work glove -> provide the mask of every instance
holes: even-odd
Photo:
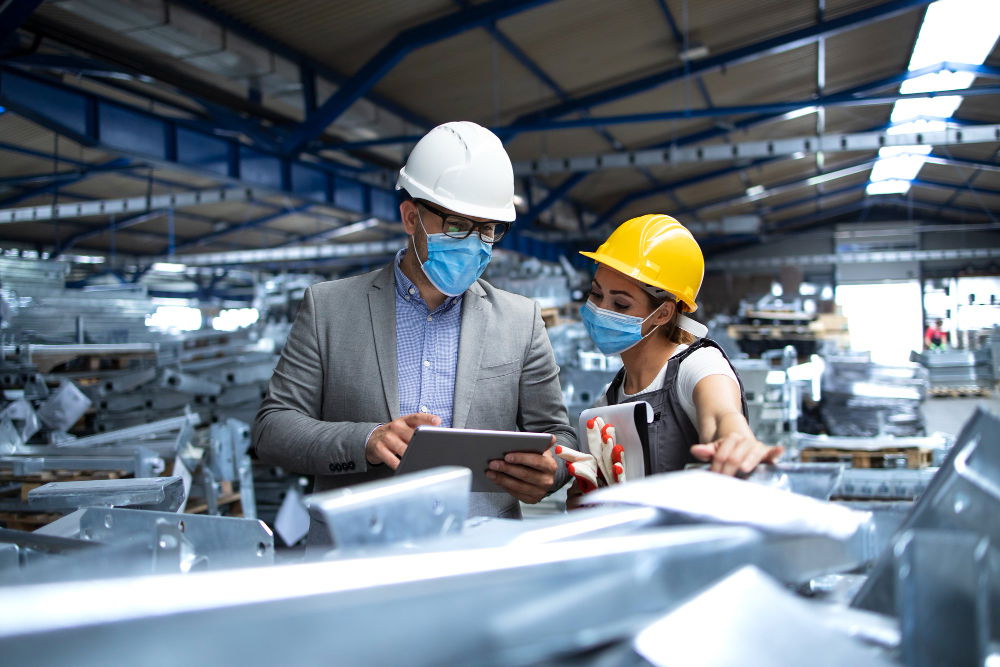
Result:
[[[626,481],[624,458],[624,448],[616,443],[614,427],[598,417],[587,421],[587,433],[588,447],[591,453],[587,454],[564,446],[556,446],[555,451],[556,455],[567,462],[567,470],[576,480],[580,492],[585,494],[601,486]]]
[[[601,417],[595,417],[587,421],[587,431],[588,448],[595,459],[600,472],[608,483],[620,483],[626,481],[624,453],[624,447],[616,443],[616,433],[613,425],[605,423]]]
[[[568,471],[575,479],[581,493],[589,493],[599,486],[599,473],[596,460],[592,455],[583,453],[568,447],[557,445],[554,454],[566,462]]]

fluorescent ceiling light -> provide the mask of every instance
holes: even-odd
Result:
[[[78,264],[97,264],[106,262],[106,258],[102,256],[78,255],[64,255],[63,258],[67,261]],[[42,256],[44,260],[46,257]]]
[[[755,185],[746,189],[746,195],[750,197],[756,197],[765,193],[766,191],[765,187],[761,185]]]
[[[187,267],[183,264],[175,263],[157,262],[152,265],[152,270],[155,271],[173,273],[181,273],[185,271]]]
[[[939,0],[928,6],[908,66],[909,72],[949,62],[976,65],[983,65],[1000,36],[1000,3],[996,0]],[[906,193],[930,152],[931,146],[882,148],[866,189],[868,195]],[[944,95],[926,99],[908,99],[895,101],[890,118],[892,126],[887,133],[943,131],[963,100],[962,95]],[[942,71],[905,80],[900,87],[900,92],[904,94],[944,90],[960,91],[971,86],[975,78],[975,73]]]
[[[691,45],[690,47],[679,54],[679,58],[684,61],[691,61],[701,59],[706,57],[710,54],[708,47],[701,45]]]
[[[782,120],[791,120],[816,112],[818,107],[814,106],[807,106],[786,113],[782,116]]]

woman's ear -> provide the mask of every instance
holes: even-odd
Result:
[[[676,302],[670,301],[665,301],[659,308],[651,321],[655,325],[664,325],[673,320],[677,306]]]

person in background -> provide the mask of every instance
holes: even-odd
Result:
[[[396,188],[406,194],[399,208],[407,244],[388,265],[371,273],[314,285],[307,289],[254,425],[254,442],[259,458],[294,472],[316,475],[316,492],[391,476],[405,452],[415,429],[422,425],[498,430],[519,430],[553,434],[553,444],[575,445],[576,437],[567,420],[556,365],[537,302],[494,288],[480,277],[490,260],[493,248],[515,218],[513,168],[500,140],[491,131],[471,122],[450,122],[434,128],[417,143],[400,172]],[[472,494],[470,515],[521,517],[519,502],[536,503],[569,480],[563,463],[549,450],[544,453],[513,453],[490,463],[488,475],[503,491]]]
[[[934,351],[944,351],[948,339],[948,335],[943,329],[943,321],[937,318],[933,323],[927,326],[924,337],[925,348]]]
[[[598,406],[646,400],[652,407],[655,417],[649,428],[649,457],[652,468],[646,475],[683,469],[688,463],[709,462],[711,471],[729,475],[750,473],[760,462],[774,462],[784,450],[758,442],[748,423],[745,395],[737,373],[718,344],[705,337],[708,329],[686,315],[698,309],[696,301],[704,273],[704,260],[700,247],[689,231],[672,217],[654,214],[641,216],[622,223],[596,251],[580,253],[598,263],[588,300],[580,311],[583,322],[590,336],[602,353],[620,355],[624,365],[608,386]],[[575,478],[568,505],[577,504],[579,494],[627,475],[628,461],[621,462],[621,447],[614,447],[614,428],[598,421],[587,425],[592,455],[603,443],[603,456],[596,455],[598,475],[586,454],[557,447],[557,455],[566,459]]]

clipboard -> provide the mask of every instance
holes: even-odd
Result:
[[[418,426],[414,433],[396,471],[396,475],[406,474],[440,466],[461,466],[472,470],[471,492],[507,492],[487,478],[485,474],[489,461],[503,458],[507,453],[516,452],[544,453],[552,444],[552,434]]]
[[[577,432],[581,451],[588,453],[586,424],[592,417],[600,417],[615,427],[616,442],[624,447],[624,458],[626,473],[629,480],[645,477],[648,471],[652,469],[649,451],[648,423],[652,423],[654,416],[653,408],[645,401],[639,401],[608,406],[595,407],[583,411],[580,415]]]

